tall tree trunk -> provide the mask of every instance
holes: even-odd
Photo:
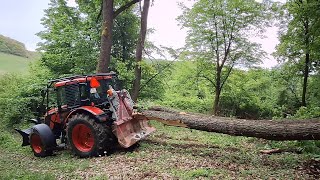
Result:
[[[142,112],[142,117],[146,118],[150,120],[156,120],[160,122],[168,125],[182,127],[204,131],[211,132],[221,133],[236,136],[241,136],[254,137],[272,140],[320,140],[320,119],[302,120],[285,120],[281,121],[265,120],[251,120],[239,119],[227,118],[215,116],[211,116],[200,114],[195,114],[176,111],[175,110],[158,107],[154,107]]]
[[[114,0],[102,0],[102,9],[103,21],[101,39],[101,43],[100,54],[98,63],[97,68],[97,72],[100,73],[104,73],[109,72],[109,67],[111,60],[112,39],[113,21],[118,15],[136,3],[140,1],[138,0],[132,0],[120,7],[115,11],[113,9]]]
[[[113,5],[114,1],[112,0],[103,0],[102,15],[103,13],[103,22],[101,38],[101,46],[100,55],[97,67],[97,72],[100,73],[104,73],[109,72],[109,67],[111,59],[112,36],[113,20],[114,13],[113,9]]]
[[[306,101],[307,86],[309,73],[310,57],[309,45],[310,41],[309,34],[309,22],[308,17],[304,23],[305,33],[305,44],[306,48],[305,59],[304,76],[303,85],[302,99],[302,103],[301,105],[306,107],[307,104]]]
[[[305,57],[305,61],[304,76],[303,85],[302,100],[302,106],[305,106],[305,108],[307,104],[306,101],[307,85],[308,84],[309,68],[310,58],[310,54],[308,53],[306,53]]]
[[[216,72],[217,70],[216,74],[216,78],[215,93],[214,105],[213,110],[214,115],[218,115],[219,111],[219,105],[221,90],[221,75],[222,71],[220,67],[218,65]]]
[[[139,94],[141,79],[141,69],[142,53],[144,46],[147,28],[147,21],[149,8],[150,4],[150,0],[144,0],[143,10],[141,14],[141,22],[140,35],[137,43],[136,52],[136,57],[135,74],[135,78],[133,83],[132,98],[135,101],[137,101]]]

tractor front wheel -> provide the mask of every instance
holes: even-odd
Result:
[[[40,124],[33,126],[33,127],[30,134],[30,145],[33,152],[36,157],[43,157],[54,154],[53,153],[53,149],[56,147],[56,143],[55,138],[50,128],[45,124]]]
[[[67,128],[67,133],[69,145],[70,145],[73,152],[80,157],[86,157],[97,156],[101,154],[102,154],[106,147],[105,146],[107,140],[106,125],[101,124],[96,122],[92,119],[91,120],[88,116],[80,115],[74,115],[69,121]]]

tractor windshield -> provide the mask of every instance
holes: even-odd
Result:
[[[90,99],[94,102],[99,104],[104,102],[107,101],[107,90],[109,89],[109,85],[112,85],[112,80],[108,79],[100,79],[102,80],[98,80],[99,84],[100,85],[93,88],[91,86],[90,93]]]

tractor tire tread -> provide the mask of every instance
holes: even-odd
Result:
[[[81,157],[98,156],[104,153],[104,149],[105,151],[107,147],[106,146],[108,138],[107,130],[108,130],[106,126],[103,125],[105,124],[94,122],[96,121],[88,116],[80,114],[79,114],[72,116],[69,121],[68,124],[73,123],[76,121],[85,121],[89,123],[92,127],[97,138],[98,139],[95,139],[96,144],[95,149],[94,151],[88,154],[84,153],[80,153],[75,150],[72,150],[74,151],[72,152]],[[71,143],[71,141],[68,136],[69,146]],[[68,132],[66,133],[69,134]],[[68,131],[68,127],[67,130]]]

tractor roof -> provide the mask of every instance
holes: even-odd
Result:
[[[56,79],[49,81],[49,86],[52,84],[54,84],[54,87],[59,87],[72,84],[83,83],[91,81],[92,78],[95,78],[96,80],[107,79],[111,79],[116,76],[116,73],[98,73],[100,74],[82,75],[78,75]]]

